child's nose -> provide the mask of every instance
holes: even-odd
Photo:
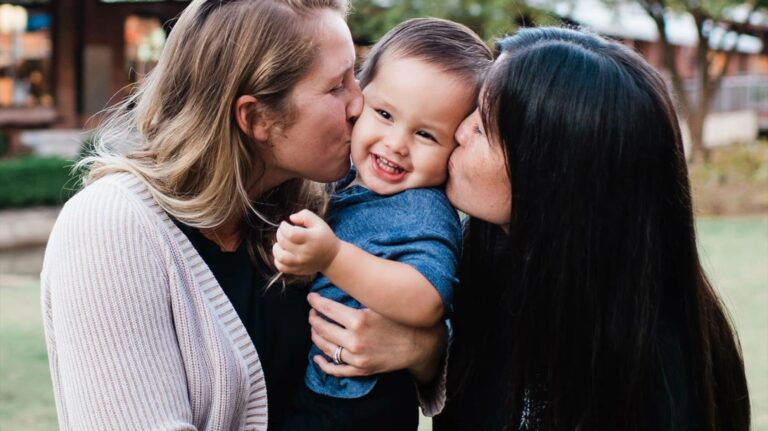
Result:
[[[408,142],[409,138],[408,134],[400,132],[396,132],[391,135],[387,141],[387,145],[390,150],[400,155],[407,155],[408,151]]]

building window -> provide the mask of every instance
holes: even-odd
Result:
[[[4,3],[0,8],[0,107],[52,107],[54,102],[51,89],[51,61],[52,57],[51,22],[50,13]]]
[[[158,61],[166,40],[166,34],[162,26],[160,18],[134,15],[132,15],[126,18],[124,28],[126,65],[131,83],[135,82],[154,68]]]

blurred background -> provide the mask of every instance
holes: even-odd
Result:
[[[391,27],[407,18],[421,16],[443,17],[467,24],[491,44],[494,39],[524,26],[551,25],[581,26],[620,41],[638,52],[666,77],[677,103],[689,160],[700,247],[708,274],[726,302],[741,337],[752,399],[754,430],[768,431],[768,0],[480,0],[353,0],[354,9],[349,22],[360,55]],[[58,428],[39,311],[39,276],[46,239],[62,204],[77,190],[76,182],[70,168],[89,141],[87,130],[98,123],[98,112],[131,92],[136,82],[155,66],[177,15],[189,2],[185,1],[97,0],[0,0],[0,430],[49,430]],[[431,429],[430,420],[423,419],[421,429]]]

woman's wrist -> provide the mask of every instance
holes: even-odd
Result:
[[[411,374],[418,384],[424,384],[433,380],[436,376],[441,368],[441,364],[447,344],[447,329],[441,321],[439,324],[427,329],[419,329],[415,331],[415,342],[417,349],[422,347],[422,358],[407,369]]]

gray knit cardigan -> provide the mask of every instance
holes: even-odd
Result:
[[[185,235],[175,225],[152,197],[145,185],[134,174],[111,174],[91,184],[71,199],[63,208],[49,239],[41,279],[43,319],[60,427],[66,430],[267,430],[267,390],[258,354],[241,321],[209,269]],[[444,374],[433,386],[419,394],[424,414],[431,416],[439,412],[445,403]]]

